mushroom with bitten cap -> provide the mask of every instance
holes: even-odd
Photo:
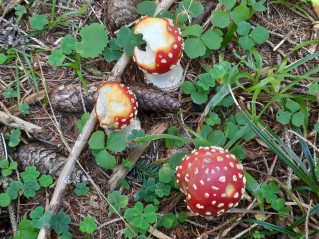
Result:
[[[134,48],[134,53],[133,58],[140,69],[144,71],[147,81],[159,88],[167,91],[174,90],[182,84],[183,69],[179,63],[180,59],[181,59],[184,45],[182,36],[180,30],[176,27],[171,19],[163,18],[144,17],[135,25],[134,32],[136,34],[142,34],[146,43],[145,52],[137,47]]]
[[[242,165],[236,160],[234,155],[230,154],[229,151],[219,147],[212,146],[210,147],[201,147],[197,150],[193,150],[190,155],[184,157],[177,169],[176,174],[177,182],[181,190],[186,196],[187,207],[192,211],[202,216],[218,216],[233,207],[237,206],[245,190],[245,178]]]
[[[98,96],[96,102],[96,107],[95,109],[97,117],[100,123],[100,126],[109,130],[117,130],[122,129],[130,125],[131,121],[135,119],[137,114],[137,110],[138,104],[135,96],[133,92],[129,90],[129,88],[122,84],[118,82],[105,82],[98,88]]]

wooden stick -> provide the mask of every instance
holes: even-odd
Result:
[[[42,132],[42,128],[39,126],[29,122],[23,120],[13,115],[11,115],[2,111],[0,111],[0,122],[7,126],[15,128],[19,128],[30,133],[40,133]]]

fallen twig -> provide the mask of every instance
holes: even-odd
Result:
[[[13,115],[11,115],[2,111],[0,111],[0,122],[7,126],[15,128],[19,128],[30,133],[38,133],[42,132],[42,128],[39,126],[29,122],[23,120]]]

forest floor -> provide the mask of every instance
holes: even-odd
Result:
[[[238,115],[240,111],[229,93],[212,109],[207,106],[216,93],[216,86],[205,92],[207,100],[200,104],[195,104],[193,96],[181,89],[165,94],[182,103],[178,110],[155,112],[151,110],[138,112],[142,129],[149,134],[163,134],[181,136],[185,138],[199,138],[195,132],[211,141],[213,145],[228,146],[241,161],[245,170],[252,177],[248,182],[246,193],[236,208],[220,216],[208,219],[188,212],[183,195],[169,180],[169,192],[167,196],[157,194],[150,184],[159,182],[159,171],[175,155],[182,152],[188,153],[199,144],[188,142],[170,141],[163,139],[149,141],[147,146],[129,147],[118,153],[112,152],[119,166],[125,158],[132,161],[118,180],[114,178],[114,170],[122,171],[117,165],[115,169],[104,169],[98,166],[86,139],[78,160],[82,169],[76,164],[80,176],[72,183],[68,184],[63,192],[55,212],[64,211],[71,219],[67,230],[76,238],[124,238],[125,227],[134,225],[121,213],[110,213],[108,196],[116,189],[129,200],[120,210],[134,207],[138,201],[155,206],[158,219],[167,214],[188,216],[183,220],[165,218],[167,224],[151,223],[148,231],[137,230],[131,236],[144,235],[149,238],[319,238],[318,197],[319,193],[318,184],[319,171],[317,166],[318,142],[318,97],[309,86],[318,80],[318,42],[300,45],[311,40],[318,40],[319,28],[318,18],[310,4],[299,1],[267,1],[264,5],[266,9],[256,13],[247,20],[253,27],[262,26],[269,31],[269,38],[262,44],[254,45],[263,66],[258,67],[258,57],[242,49],[235,36],[229,43],[226,48],[212,51],[208,57],[190,57],[185,53],[181,60],[185,80],[194,84],[205,70],[223,61],[229,62],[253,78],[259,76],[258,82],[242,78],[232,83],[234,96],[253,121],[258,113],[265,109],[259,120],[277,136],[268,141],[251,128],[246,132],[250,137],[238,137],[233,127],[239,130],[246,125]],[[18,199],[10,199],[11,207],[0,203],[0,238],[13,238],[14,228],[12,217],[18,225],[22,219],[30,219],[30,212],[39,206],[47,209],[57,184],[57,177],[80,134],[76,126],[83,113],[57,109],[50,102],[50,92],[64,85],[75,85],[81,88],[81,76],[88,85],[96,85],[112,76],[117,60],[108,63],[102,54],[94,58],[88,58],[67,54],[65,62],[77,62],[79,67],[51,65],[48,57],[61,46],[61,38],[69,35],[80,39],[80,28],[92,23],[103,24],[110,37],[115,38],[118,28],[111,25],[108,1],[62,1],[49,1],[22,1],[0,19],[0,111],[9,117],[0,119],[0,130],[5,136],[10,159],[18,162],[18,168],[9,176],[4,176],[4,165],[2,171],[0,192],[6,193],[6,180],[21,180],[21,173],[28,166],[44,167],[48,171],[57,164],[62,165],[57,171],[52,170],[53,184],[36,190],[36,195],[27,197],[21,188]],[[121,83],[128,85],[138,82],[145,86],[142,71],[130,60],[121,77]],[[207,29],[211,28],[211,11],[222,9],[219,4],[208,1],[199,1],[208,9],[197,23]],[[91,234],[79,229],[80,222],[88,216],[94,217],[98,228]],[[89,192],[79,196],[73,191],[84,178]],[[45,15],[49,25],[41,29],[41,17],[36,19],[36,26],[31,26],[31,16]],[[20,238],[34,238],[40,229],[34,227],[31,234],[22,234],[23,227],[19,226]],[[281,142],[282,151],[276,151],[276,146],[270,146],[268,142]],[[174,14],[180,3],[175,1],[168,10]],[[286,103],[294,101],[298,106],[290,108]],[[58,238],[56,231],[50,230],[51,238]],[[281,108],[286,117],[282,118],[277,113]],[[285,157],[296,165],[288,167]],[[102,130],[95,123],[91,131]],[[80,92],[76,102],[82,106]],[[301,122],[295,113],[302,113]],[[262,81],[270,76],[275,80]],[[136,2],[127,0],[135,8]],[[291,67],[289,72],[285,72],[286,66]],[[51,21],[61,16],[60,21]],[[44,160],[55,160],[52,164]],[[18,135],[13,131],[20,128]],[[9,140],[15,147],[8,146]],[[17,118],[24,121],[17,124]],[[216,81],[216,85],[226,83]],[[140,196],[143,188],[145,196]],[[232,137],[237,139],[231,144]],[[70,97],[64,101],[73,101]],[[277,206],[283,201],[283,207]]]

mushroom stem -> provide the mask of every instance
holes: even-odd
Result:
[[[158,88],[164,91],[174,91],[183,83],[184,79],[183,74],[183,69],[179,62],[176,66],[175,66],[169,71],[165,73],[161,74],[153,74],[145,73],[146,82],[152,84]]]

